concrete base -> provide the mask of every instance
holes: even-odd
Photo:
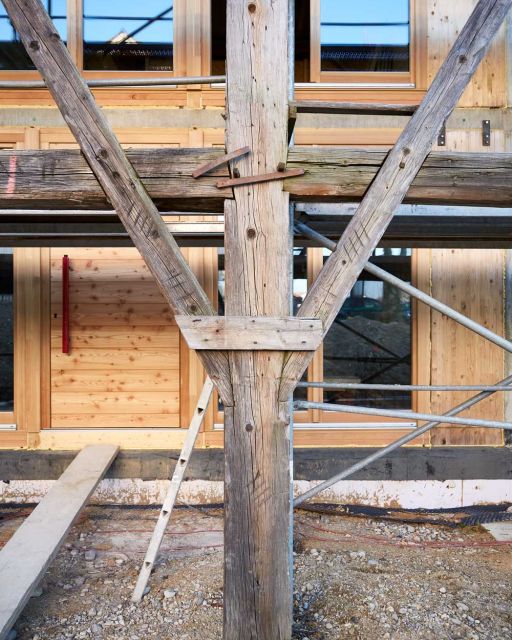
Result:
[[[512,480],[451,480],[442,482],[438,481],[356,481],[346,480],[338,483],[317,497],[314,501],[318,502],[367,505],[384,507],[405,508],[450,508],[473,505],[512,502]],[[169,480],[146,481],[139,479],[106,479],[100,483],[90,502],[96,504],[147,505],[152,504],[161,505],[169,487]],[[0,503],[6,504],[13,503],[17,504],[34,503],[40,501],[55,481],[46,479],[45,481],[13,481],[9,483],[0,482]],[[223,503],[223,481],[214,481],[194,480],[183,483],[177,504],[204,505]],[[313,486],[317,482],[297,481],[294,484],[295,495],[299,495]]]

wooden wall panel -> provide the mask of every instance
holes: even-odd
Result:
[[[460,31],[476,4],[477,0],[425,0],[429,5],[428,46],[428,80],[430,84]],[[459,106],[470,107],[494,107],[507,106],[507,72],[505,27],[503,27],[494,41],[488,54],[484,59],[460,101]]]
[[[431,281],[432,295],[486,326],[500,335],[504,335],[504,250],[473,250],[433,249]],[[493,384],[504,378],[504,351],[436,312],[432,312],[432,384]],[[432,431],[431,440],[432,445],[503,445],[503,432],[499,430],[458,427],[445,425]],[[505,140],[504,131],[493,129],[490,147],[483,147],[481,130],[456,130],[447,132],[447,145],[443,149],[450,150],[484,152],[504,150]],[[467,415],[479,418],[504,420],[504,394],[496,394],[489,399],[474,407]],[[474,394],[470,393],[443,393],[431,393],[431,408],[433,413],[442,413]]]
[[[51,249],[51,353],[52,427],[69,428],[175,427],[179,426],[180,409],[179,386],[179,331],[171,314],[142,259],[134,249]],[[62,278],[61,259],[65,252],[70,256],[70,320],[71,354],[61,353],[62,323]]]
[[[433,251],[432,274],[432,289],[434,297],[462,312],[498,334],[503,335],[503,279],[504,255],[501,250],[468,250],[438,249]],[[503,350],[437,312],[432,312],[432,384],[493,384],[504,378],[504,355]],[[451,427],[446,425],[433,431],[431,442],[435,445],[502,445],[504,435],[498,430],[469,427]],[[496,394],[490,398],[476,406],[466,414],[476,418],[504,420],[503,394]],[[475,393],[432,393],[432,409],[434,413],[443,413]]]

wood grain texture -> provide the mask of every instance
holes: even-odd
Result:
[[[117,250],[51,249],[51,397],[52,417],[50,426],[54,428],[81,428],[89,422],[89,428],[147,427],[173,427],[179,425],[180,404],[179,397],[180,338],[179,331],[169,306],[156,286],[152,275],[136,250],[126,250],[127,260],[122,261],[122,254]],[[70,321],[71,355],[61,354],[62,311],[61,306],[61,255],[64,250],[70,257]]]
[[[323,270],[308,293],[299,311],[300,317],[316,317],[321,319],[327,332],[340,308],[356,281],[364,265],[377,245],[432,147],[441,127],[453,110],[512,5],[512,0],[480,0],[465,26],[462,30],[427,93],[421,105],[409,122],[366,193],[359,207]],[[294,353],[287,358],[284,372],[281,399],[285,399],[309,363],[311,356]]]
[[[448,249],[444,250],[432,249],[432,294],[499,334],[504,336],[504,256],[502,251],[485,251],[479,250],[465,251]],[[503,351],[480,337],[458,326],[443,316],[433,312],[431,320],[432,350],[431,376],[433,381],[460,384],[486,384],[493,379],[493,384],[505,377]],[[502,446],[504,436],[503,431],[442,425],[431,433],[431,443],[436,446],[475,446],[479,444],[491,446]],[[465,152],[482,148],[481,132],[472,130],[448,130],[446,144],[446,152],[457,150]],[[504,420],[504,401],[507,394],[498,393],[479,404],[466,414],[478,418]],[[469,395],[465,393],[431,393],[432,410],[443,412],[466,399]],[[494,130],[490,147],[486,148],[485,153],[501,152],[506,148],[503,132]]]
[[[217,317],[193,317],[178,316],[177,321],[181,331],[187,341],[189,348],[199,350],[247,350],[251,351],[258,350],[272,351],[285,350],[317,350],[322,338],[322,326],[320,321],[292,318]]]
[[[42,381],[45,373],[42,368],[42,352],[40,338],[43,320],[42,315],[44,289],[41,275],[41,249],[16,249],[13,256],[14,294],[14,412],[17,429],[24,432],[38,432],[41,426],[41,403]]]
[[[102,189],[79,151],[54,149],[46,151],[0,151],[0,208],[10,209],[19,208],[48,208],[79,210],[111,209]],[[335,133],[328,129],[321,131],[299,131],[297,138],[304,144],[310,142],[321,147],[293,147],[288,154],[287,168],[304,169],[304,175],[284,181],[284,188],[295,201],[359,201],[364,195],[386,158],[387,151],[379,150],[336,148],[330,145],[337,144]],[[512,154],[490,154],[457,152],[445,153],[434,152],[429,154],[406,192],[404,200],[410,203],[454,204],[507,206],[512,197],[512,187],[508,178],[512,169]],[[145,149],[126,153],[140,175],[144,185],[159,207],[165,210],[223,212],[223,201],[234,197],[231,189],[218,190],[215,186],[218,178],[207,176],[193,181],[192,171],[205,155],[218,157],[220,151],[195,149]],[[378,135],[386,134],[382,145],[388,146],[396,140],[394,133],[384,129],[378,131],[351,130],[347,144],[365,143],[378,146]],[[13,192],[5,193],[8,182]],[[14,168],[11,157],[17,158]]]
[[[228,353],[233,402],[225,402],[225,496],[224,640],[291,639],[291,592],[289,558],[289,485],[289,404],[278,400],[279,380],[283,362],[283,352],[233,352]],[[286,161],[288,105],[287,88],[287,21],[288,5],[286,1],[265,0],[249,3],[227,0],[227,151],[251,145],[252,155],[232,163],[243,177],[275,172],[279,164]],[[288,197],[280,181],[237,187],[234,201],[226,201],[225,215],[226,315],[287,317],[290,304],[291,231],[289,221]]]
[[[499,250],[473,250],[437,249],[432,251],[432,295],[479,322],[498,334],[503,335],[503,283],[504,253]],[[432,384],[494,384],[504,377],[504,351],[436,312],[432,312]],[[431,442],[435,446],[454,445],[503,445],[503,432],[498,430],[453,427],[443,425],[432,431]],[[497,393],[464,414],[473,418],[504,420],[504,394]],[[442,413],[470,397],[472,393],[458,392],[443,393],[431,392],[431,409],[433,413]]]
[[[464,107],[501,107],[507,105],[507,57],[506,29],[502,28],[492,43],[488,52],[464,92],[459,104]],[[423,0],[428,7],[428,80],[432,81],[461,29],[476,4],[476,0]]]
[[[6,0],[5,5],[11,20],[36,67],[43,77],[64,118],[74,135],[87,161],[138,249],[144,257],[169,304],[177,313],[209,315],[213,313],[212,306],[185,261],[178,247],[128,159],[89,90],[41,3],[36,0]]]
[[[119,448],[112,445],[98,445],[83,449],[44,498],[13,535],[0,552],[0,570],[2,577],[0,584],[0,639],[5,640],[31,594],[57,553],[73,523],[113,460]]]

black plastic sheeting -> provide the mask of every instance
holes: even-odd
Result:
[[[454,527],[459,526],[474,526],[480,524],[512,520],[512,503],[503,503],[495,505],[482,505],[459,507],[448,509],[416,509],[384,508],[371,506],[350,504],[340,505],[314,503],[301,505],[300,509],[320,514],[355,517],[369,517],[382,520],[420,524],[422,523]]]

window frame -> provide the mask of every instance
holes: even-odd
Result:
[[[201,71],[191,74],[187,70],[187,54],[194,54],[196,47],[191,44],[187,45],[187,34],[189,39],[197,35],[189,24],[191,17],[187,18],[187,5],[186,0],[174,0],[173,69],[169,71],[120,71],[84,70],[83,65],[83,0],[67,0],[66,8],[67,40],[66,46],[79,71],[85,79],[156,77],[173,77],[182,75],[201,75]],[[41,77],[37,70],[1,70],[0,75],[1,80],[25,80],[40,79]],[[196,45],[201,49],[201,41]],[[191,4],[199,0],[192,0]],[[210,11],[204,11],[209,15]]]
[[[310,0],[310,84],[333,84],[339,86],[370,88],[380,86],[407,89],[426,89],[427,81],[427,13],[428,9],[427,4],[424,0],[410,0],[411,43],[410,72],[334,72],[321,70],[320,0]]]

